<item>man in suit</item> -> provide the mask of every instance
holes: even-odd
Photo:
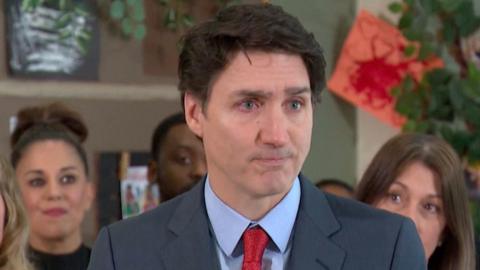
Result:
[[[279,7],[267,4],[233,6],[223,10],[212,20],[192,28],[184,38],[179,64],[180,90],[182,94],[187,123],[190,128],[203,142],[207,164],[207,176],[191,190],[147,213],[102,229],[93,250],[89,270],[159,269],[252,270],[268,269],[381,270],[387,269],[408,270],[426,269],[422,247],[413,223],[405,218],[370,208],[360,203],[325,194],[317,189],[299,173],[310,148],[314,106],[325,83],[325,63],[322,50],[311,34],[306,31],[297,19],[286,13]]]

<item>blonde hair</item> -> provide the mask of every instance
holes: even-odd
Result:
[[[23,206],[21,197],[13,169],[8,161],[4,157],[0,156],[0,194],[5,205],[5,220],[0,222],[4,222],[4,226],[3,239],[0,245],[0,269],[5,270],[28,270],[32,268],[27,258],[28,224],[25,210]]]

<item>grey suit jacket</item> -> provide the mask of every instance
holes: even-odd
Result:
[[[372,208],[364,204],[326,194],[320,191],[301,176],[301,200],[293,232],[291,255],[287,263],[287,269],[304,270],[314,269],[331,270],[424,270],[426,266],[422,247],[413,223],[405,218]],[[204,203],[204,180],[190,191],[142,215],[119,222],[102,229],[93,249],[88,270],[201,270],[220,270],[216,251],[215,238],[209,222]]]

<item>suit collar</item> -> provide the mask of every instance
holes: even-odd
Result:
[[[206,270],[219,269],[217,256],[215,250],[215,246],[210,227],[207,214],[205,209],[203,191],[205,181],[201,181],[191,190],[178,198],[180,200],[168,224],[168,229],[176,236],[173,240],[169,242],[162,253],[162,259],[167,270],[187,269]]]
[[[300,175],[302,191],[302,197],[294,231],[291,256],[290,256],[287,269],[316,269],[335,270],[341,269],[345,258],[346,252],[334,242],[332,238],[337,232],[342,229],[325,195],[315,187],[304,177]]]
[[[310,269],[341,270],[346,255],[345,251],[331,239],[341,228],[340,224],[335,216],[325,195],[315,187],[304,177],[300,175],[301,193],[301,202],[295,223],[291,254],[288,262],[287,269]],[[205,181],[201,181],[190,191],[179,197],[179,204],[171,218],[168,227],[171,232],[177,237],[168,244],[162,254],[162,259],[167,270],[184,269],[196,269],[203,270],[220,269],[215,247],[214,240],[206,212],[203,193]]]
[[[278,204],[268,211],[268,213],[258,221],[253,221],[246,218],[226,204],[219,198],[215,194],[211,188],[207,177],[205,188],[205,202],[208,215],[217,241],[220,247],[227,256],[233,256],[238,253],[239,242],[244,232],[250,224],[258,224],[267,232],[274,244],[269,248],[274,248],[275,252],[279,251],[285,254],[290,236],[292,233],[299,206],[301,194],[299,179],[296,177],[291,188]]]

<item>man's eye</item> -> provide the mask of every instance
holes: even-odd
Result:
[[[187,157],[180,157],[176,160],[182,165],[190,165],[192,162],[191,158]]]
[[[60,183],[63,184],[71,184],[76,182],[76,176],[72,175],[65,175],[60,178]]]
[[[42,178],[35,178],[33,179],[32,179],[28,181],[28,185],[32,187],[41,187],[45,185],[45,180]]]
[[[302,102],[298,100],[295,100],[289,103],[290,109],[295,110],[300,110],[302,108],[303,104]]]
[[[240,103],[240,105],[241,109],[249,111],[258,108],[258,103],[256,101],[252,100],[246,100]]]

